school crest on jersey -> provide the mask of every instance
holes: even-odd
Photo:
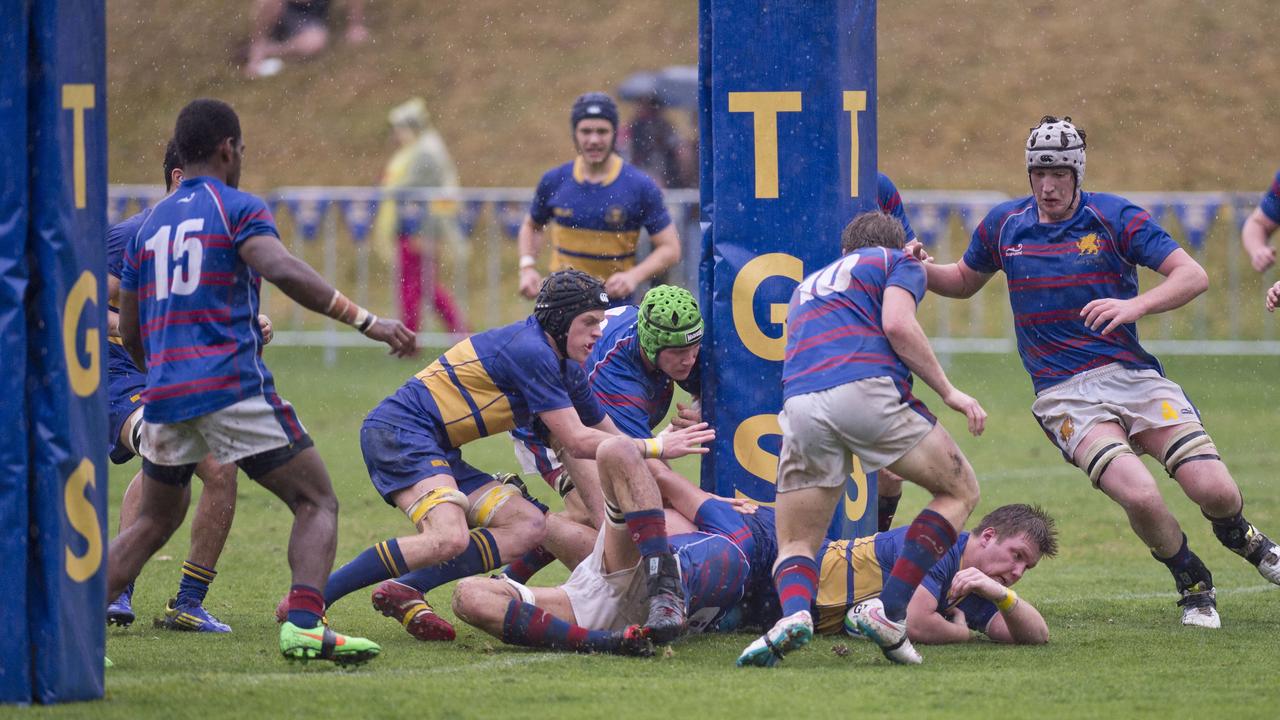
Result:
[[[623,207],[618,205],[608,207],[604,214],[604,219],[606,224],[612,227],[620,227],[626,222],[626,214]]]
[[[1098,256],[1101,245],[1101,241],[1096,233],[1090,233],[1077,240],[1077,247],[1081,256]]]

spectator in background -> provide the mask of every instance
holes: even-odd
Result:
[[[244,72],[249,78],[266,77],[277,74],[283,67],[283,57],[306,59],[316,56],[327,47],[329,39],[328,19],[330,0],[256,0],[254,24],[246,59]],[[347,16],[346,41],[356,46],[369,40],[369,32],[364,23],[364,0],[346,0]]]
[[[403,323],[416,333],[420,327],[419,311],[425,283],[432,294],[431,301],[446,330],[452,333],[468,333],[467,328],[455,301],[446,289],[437,281],[435,251],[439,241],[445,240],[460,253],[465,253],[467,248],[456,218],[456,205],[434,200],[417,233],[401,222],[396,202],[390,199],[382,203],[374,227],[374,248],[384,259],[391,260],[394,246],[400,272],[399,293]],[[437,188],[456,189],[459,183],[457,171],[440,133],[435,128],[423,98],[416,97],[392,109],[388,116],[394,138],[399,148],[387,163],[381,185],[387,191],[411,188]]]
[[[629,162],[649,175],[662,187],[680,187],[684,185],[683,156],[684,141],[674,126],[665,115],[665,109],[658,96],[652,95],[640,100],[637,104],[635,117],[625,126],[621,137]]]

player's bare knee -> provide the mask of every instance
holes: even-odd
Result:
[[[622,437],[615,437],[604,441],[598,446],[596,456],[597,463],[602,475],[611,471],[618,471],[638,462],[643,462],[644,458],[634,440]]]
[[[473,624],[476,618],[474,611],[478,604],[479,598],[491,591],[484,587],[488,578],[477,578],[473,577],[461,580],[457,585],[451,599],[451,607],[456,616],[469,624]]]

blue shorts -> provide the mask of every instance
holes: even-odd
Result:
[[[445,449],[432,434],[390,425],[380,421],[366,419],[362,426],[360,435],[361,449],[370,478],[375,488],[388,504],[394,505],[392,494],[407,488],[428,477],[441,474],[452,476],[459,490],[467,495],[493,480],[492,476],[463,462],[460,449]]]
[[[140,398],[145,386],[145,375],[137,370],[123,371],[113,369],[108,372],[108,384],[109,434],[110,460],[116,464],[124,464],[136,455],[120,442],[120,433],[130,415],[143,406]]]

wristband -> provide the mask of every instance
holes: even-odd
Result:
[[[377,317],[365,309],[351,301],[339,291],[336,288],[324,312],[327,316],[357,328],[362,334],[377,321]]]
[[[1015,591],[1007,587],[1005,597],[995,603],[998,610],[1003,613],[1010,611],[1018,602],[1018,596]]]
[[[644,446],[644,457],[647,459],[661,459],[662,457],[664,448],[662,439],[659,436],[654,438],[649,438],[641,439]]]
[[[519,269],[522,270],[528,268],[532,268],[536,266],[536,259],[531,255],[521,255],[519,259]]]

